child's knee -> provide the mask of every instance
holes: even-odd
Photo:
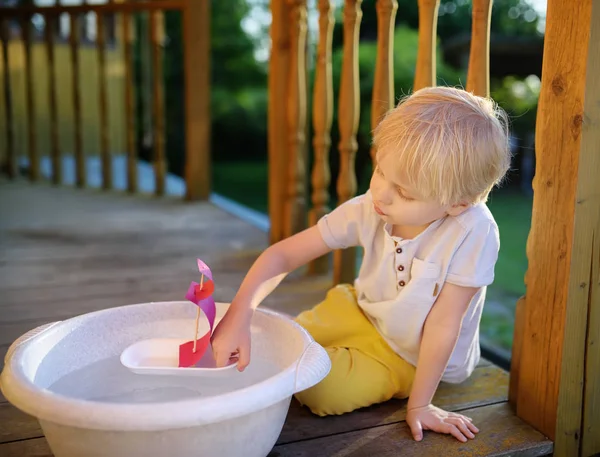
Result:
[[[297,400],[303,405],[308,407],[313,413],[320,416],[333,415],[340,415],[364,407],[390,399],[395,394],[395,386],[388,369],[358,350],[332,347],[334,348],[326,348],[332,362],[332,367],[329,374],[318,384],[295,395]]]

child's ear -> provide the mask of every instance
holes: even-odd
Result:
[[[447,211],[448,215],[455,217],[461,214],[465,211],[470,207],[470,204],[466,203],[459,203],[461,204],[456,204],[451,206]]]

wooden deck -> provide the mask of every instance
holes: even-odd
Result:
[[[84,191],[0,180],[0,344],[1,368],[6,350],[12,341],[24,332],[41,324],[104,308],[140,302],[179,299],[195,268],[194,258],[201,257],[210,264],[218,278],[215,299],[223,301],[231,300],[247,269],[268,242],[264,232],[209,203],[185,203],[179,199],[133,196],[89,190]],[[393,401],[342,416],[317,418],[294,403],[272,456],[454,456],[512,455],[537,456],[552,454],[552,442],[514,416],[507,403],[508,373],[484,360],[471,379],[459,386],[442,385],[436,395],[435,404],[453,411],[464,411],[475,420],[481,431],[476,440],[463,444],[448,436],[426,433],[424,441],[418,444],[412,440],[405,422],[405,401]],[[36,421],[0,398],[0,456],[52,456]],[[330,284],[330,278],[296,275],[287,279],[266,302],[267,306],[293,314],[318,302]]]

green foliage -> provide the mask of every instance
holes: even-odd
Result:
[[[366,189],[370,172],[371,116],[372,90],[374,83],[377,48],[376,42],[366,41],[359,44],[360,118],[357,136],[358,146],[356,164],[356,169],[359,180],[359,190]],[[401,97],[411,94],[415,73],[417,54],[418,32],[404,25],[399,25],[396,29],[394,35],[394,84],[397,103]],[[465,73],[453,69],[443,62],[439,52],[437,52],[437,66],[438,84],[445,85],[459,86],[465,83]],[[333,176],[336,176],[339,163],[336,145],[339,141],[337,109],[337,97],[334,106],[334,114],[332,130],[332,142],[334,146],[330,159],[330,164]],[[334,94],[338,97],[339,92],[343,55],[343,49],[339,48],[334,51],[332,58]],[[335,195],[335,183],[331,183],[331,192]]]

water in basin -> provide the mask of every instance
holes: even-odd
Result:
[[[231,370],[225,375],[221,377],[169,376],[145,375],[133,373],[121,364],[118,356],[114,356],[90,364],[80,369],[69,373],[49,386],[48,390],[60,395],[83,400],[111,403],[153,403],[183,400],[227,393],[262,381],[276,374],[280,369],[277,365],[258,357],[253,358],[249,366],[241,373],[236,370]]]

